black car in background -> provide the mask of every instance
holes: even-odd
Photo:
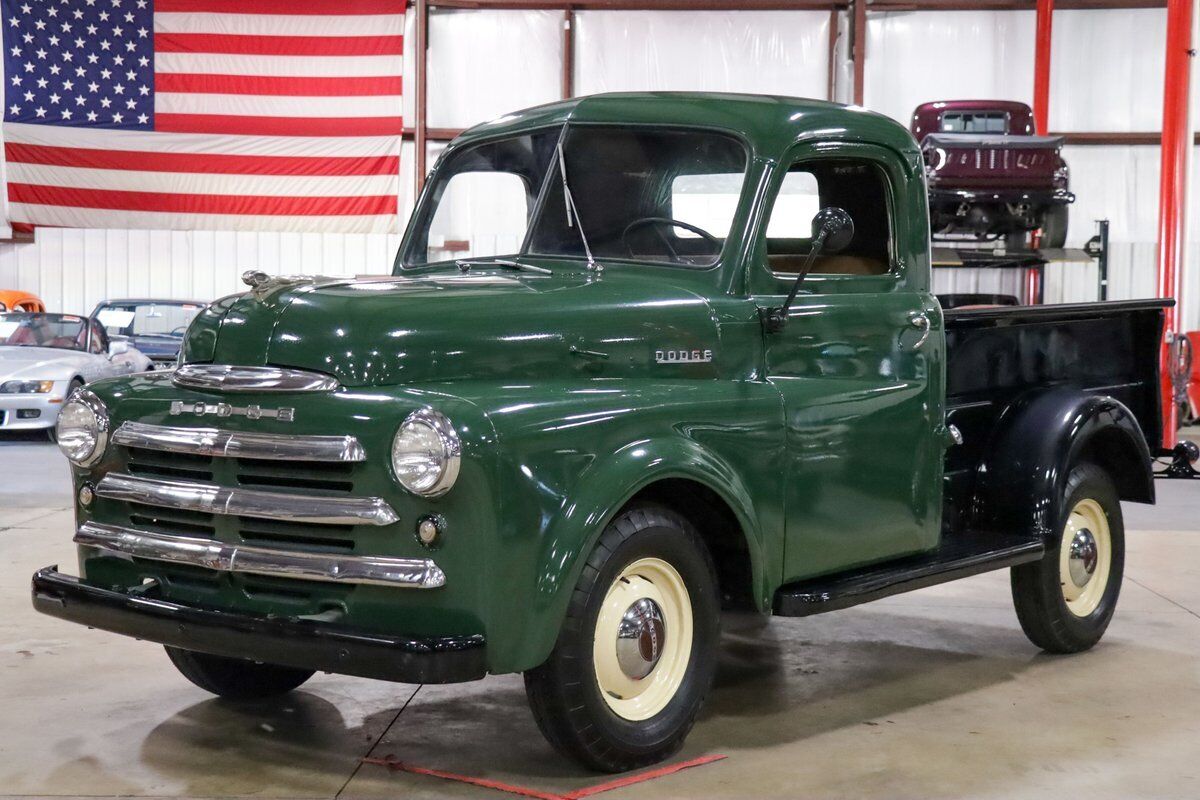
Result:
[[[109,335],[127,337],[133,346],[148,356],[157,370],[174,368],[180,349],[183,335],[193,318],[207,304],[199,301],[162,299],[122,299],[100,302],[91,315],[104,327]]]

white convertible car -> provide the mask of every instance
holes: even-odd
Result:
[[[59,411],[66,398],[77,388],[98,379],[148,370],[151,366],[149,358],[122,339],[110,340],[103,327],[97,322],[81,316],[43,313],[0,313],[0,431],[39,429],[48,429],[52,437]]]

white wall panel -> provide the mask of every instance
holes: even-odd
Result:
[[[576,65],[576,92],[580,94],[614,91],[663,90],[695,90],[778,94],[825,99],[828,90],[829,12],[821,11],[674,12],[670,11],[582,11],[577,14]]]
[[[52,310],[87,314],[102,299],[139,296],[208,300],[244,289],[239,279],[242,272],[253,267],[274,274],[306,273],[336,275],[375,274],[389,273],[400,236],[392,234],[325,234],[217,232],[197,231],[91,230],[38,228],[34,245],[0,245],[0,287],[17,287],[38,293]]]
[[[429,14],[428,91],[429,126],[434,127],[468,127],[518,109],[550,102],[561,98],[562,11],[511,11],[435,10]]]
[[[1111,9],[1107,10],[1061,10],[1054,13],[1049,125],[1051,130],[1070,131],[1155,131],[1161,128],[1166,15],[1166,9]]]
[[[864,105],[908,125],[914,108],[922,103],[936,100],[992,98],[1032,102],[1035,15],[1034,11],[873,12],[868,18]]]

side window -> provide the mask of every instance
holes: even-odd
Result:
[[[478,258],[518,252],[526,232],[528,216],[528,189],[522,177],[510,172],[495,171],[491,172],[464,172],[452,176],[446,185],[430,226],[426,262],[431,263],[452,258]]]
[[[795,163],[786,174],[774,203],[766,230],[766,249],[769,267],[772,272],[785,275],[799,273],[812,247],[811,226],[813,217],[820,208],[836,205],[849,213],[855,224],[855,235],[848,247],[836,254],[818,256],[811,274],[840,275],[883,275],[889,271],[892,234],[888,183],[880,167],[870,161],[846,159],[822,159]]]

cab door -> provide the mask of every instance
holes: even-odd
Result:
[[[928,231],[910,230],[895,209],[925,200],[918,174],[890,151],[870,146],[831,144],[798,148],[782,165],[768,189],[767,206],[752,258],[750,288],[761,309],[781,306],[811,248],[811,218],[819,208],[833,205],[848,211],[855,224],[855,236],[840,254],[818,256],[780,331],[764,333],[764,377],[779,390],[784,405],[787,466],[783,503],[785,511],[784,582],[788,582],[927,550],[938,544],[943,446],[943,336],[941,311],[928,286]]]

